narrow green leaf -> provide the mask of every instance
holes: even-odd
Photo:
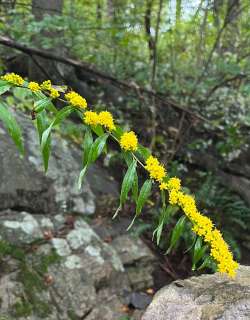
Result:
[[[22,133],[20,128],[15,118],[5,106],[4,104],[0,104],[0,120],[2,120],[10,135],[12,139],[16,145],[21,154],[25,153],[24,152],[24,148],[23,143]]]
[[[169,223],[171,217],[178,211],[178,207],[176,206],[168,205],[167,207],[163,206],[163,207],[160,214],[159,221],[157,228],[154,230],[153,235],[153,240],[155,235],[156,234],[157,241],[157,245],[159,245],[163,229],[163,227]]]
[[[0,85],[0,95],[1,95],[8,91],[11,87],[11,85],[7,84],[2,84],[4,85]]]
[[[149,196],[151,192],[152,185],[152,181],[149,179],[145,181],[140,191],[140,193],[137,201],[136,208],[136,216],[138,216],[140,214],[143,207]]]
[[[58,114],[58,110],[56,108],[53,103],[46,95],[39,91],[37,92],[32,92],[33,97],[36,102],[39,101],[47,99],[49,99],[50,101],[46,107],[48,110],[55,114]],[[67,108],[67,107],[64,108],[59,111],[59,112],[64,109]]]
[[[48,109],[52,107],[50,106],[53,105],[51,101],[47,96],[46,98],[36,101],[34,105],[34,109],[36,113],[39,113],[45,109],[48,108]]]
[[[66,106],[57,113],[55,118],[51,123],[47,129],[43,132],[41,140],[41,148],[42,154],[46,154],[45,163],[44,163],[45,170],[46,172],[48,167],[48,163],[50,152],[50,148],[48,148],[50,135],[52,128],[57,125],[62,121],[73,111],[74,111],[74,108],[70,106]],[[48,153],[45,152],[45,149],[47,149]]]
[[[79,175],[78,182],[78,188],[81,189],[83,181],[84,178],[87,171],[87,164],[81,171]]]
[[[36,118],[37,128],[38,133],[39,137],[40,145],[42,139],[43,133],[48,127],[48,121],[46,113],[46,111],[44,110],[38,114]],[[46,171],[47,171],[51,145],[51,141],[50,137],[49,137],[42,151],[43,162],[45,170]]]
[[[108,133],[105,134],[97,138],[92,145],[89,152],[88,159],[88,164],[95,162],[98,157],[99,157],[103,150],[105,146],[107,139],[109,135]]]
[[[25,99],[31,95],[30,91],[25,88],[18,87],[14,87],[13,89],[13,93],[14,97],[20,100],[20,101],[24,101]]]
[[[83,146],[83,166],[85,166],[88,162],[89,152],[93,143],[93,138],[91,130],[88,127],[87,129],[84,137]]]
[[[135,172],[134,183],[133,181],[132,190],[132,196],[134,201],[137,202],[138,196],[138,188],[139,190],[138,181],[138,177],[137,172]]]
[[[132,152],[128,152],[122,151],[122,156],[124,159],[128,167],[130,166],[133,161],[133,157],[131,153]]]
[[[101,125],[96,125],[98,126],[91,126],[92,131],[98,136],[98,137],[103,135],[104,133],[104,131]]]
[[[183,231],[185,225],[186,217],[184,216],[182,216],[178,221],[175,226],[172,232],[170,243],[170,245],[166,253],[166,254],[170,253],[171,250],[175,248],[180,237]]]
[[[120,138],[123,134],[124,133],[122,128],[116,125],[116,129],[112,132],[115,137],[115,138],[119,140]]]
[[[199,237],[198,237],[195,243],[193,254],[193,258],[192,260],[193,264],[192,266],[192,270],[195,270],[196,268],[196,264],[200,261],[203,256],[204,258],[205,253],[207,249],[207,246],[202,246],[202,239]]]
[[[148,160],[147,159],[151,154],[150,150],[147,148],[141,145],[138,146],[138,151],[136,151],[140,154],[144,161]]]
[[[130,165],[124,177],[122,184],[120,198],[120,203],[122,206],[125,202],[127,198],[128,194],[132,187],[134,180],[136,169],[137,162],[134,160],[133,161]]]
[[[216,266],[214,261],[212,260],[211,256],[207,255],[204,260],[202,264],[201,264],[197,270],[201,270],[207,267],[212,268],[210,269],[216,270]]]

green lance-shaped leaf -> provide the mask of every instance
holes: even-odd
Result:
[[[145,203],[150,195],[152,186],[152,181],[149,179],[145,181],[140,191],[136,206],[136,216],[138,216],[140,214],[143,207]]]
[[[30,91],[25,88],[19,87],[14,87],[13,89],[13,93],[14,97],[18,99],[19,100],[24,102],[25,100],[26,99],[32,95]]]
[[[141,145],[140,146],[139,144],[138,149],[137,151],[144,161],[146,161],[151,154],[150,150],[147,148]]]
[[[176,247],[177,243],[181,236],[185,225],[186,217],[184,216],[182,216],[178,221],[175,226],[172,232],[170,243],[170,245],[166,253],[166,254],[170,253],[170,251]]]
[[[206,245],[202,246],[202,239],[199,237],[198,237],[195,243],[193,253],[193,257],[192,261],[193,265],[192,266],[192,270],[194,270],[196,269],[196,265],[204,256],[207,249],[207,247]]]
[[[78,182],[78,188],[81,189],[83,181],[84,178],[87,171],[88,166],[86,164],[85,166],[81,171],[79,175]]]
[[[201,270],[208,267],[209,268],[213,270],[214,271],[218,270],[217,269],[217,266],[215,262],[212,258],[211,256],[207,255],[205,255],[205,257],[202,264],[201,264],[197,270]]]
[[[49,126],[47,117],[46,112],[45,110],[38,114],[36,118],[37,124],[37,132],[38,130],[40,145],[41,143],[43,133],[48,127]],[[42,151],[43,162],[45,170],[47,171],[48,167],[48,162],[50,153],[51,143],[51,138],[49,137]]]
[[[138,188],[139,190],[138,181],[138,177],[137,172],[135,172],[134,181],[132,187],[132,196],[134,201],[137,202],[138,196]]]
[[[139,196],[137,200],[136,207],[136,214],[132,221],[127,229],[128,230],[131,228],[134,223],[135,220],[141,212],[142,209],[149,196],[151,192],[152,185],[152,181],[149,179],[145,181],[140,191]]]
[[[136,169],[136,164],[137,164],[135,160],[133,160],[133,161],[130,165],[124,177],[122,184],[120,198],[120,206],[122,206],[125,202],[128,196],[128,194],[131,189],[134,182],[135,175]]]
[[[93,138],[91,130],[88,127],[87,129],[84,137],[83,146],[83,164],[85,167],[88,162],[89,150],[90,152],[91,147],[93,144]]]
[[[163,228],[169,221],[171,216],[172,216],[178,211],[178,207],[176,206],[168,205],[168,207],[163,206],[163,207],[160,214],[159,221],[157,228],[154,230],[153,235],[153,240],[155,235],[156,234],[157,245],[159,245],[163,229]]]
[[[91,126],[92,131],[98,136],[98,137],[103,135],[104,133],[104,131],[101,125],[96,125],[98,126]]]
[[[34,111],[37,113],[39,113],[45,109],[46,109],[50,110],[54,108],[54,107],[53,103],[52,103],[50,98],[46,97],[44,98],[39,100],[34,103]]]
[[[110,134],[105,134],[97,138],[93,144],[93,139],[92,134],[90,130],[87,130],[86,134],[85,135],[83,146],[84,152],[83,163],[84,167],[81,171],[78,180],[78,188],[80,189],[82,185],[83,181],[84,178],[87,171],[88,166],[96,160],[100,155],[105,147],[107,139],[109,135]]]
[[[88,160],[88,164],[95,162],[96,160],[101,154],[106,144],[107,139],[109,135],[108,133],[105,134],[97,138],[92,145],[89,151]]]
[[[55,118],[51,123],[47,129],[43,132],[41,140],[41,149],[43,155],[46,147],[47,149],[48,144],[48,140],[50,137],[51,132],[52,128],[62,122],[74,109],[72,106],[66,106],[57,113]],[[45,171],[47,171],[48,167],[48,163],[50,152],[49,152],[45,160],[44,165]]]
[[[0,104],[0,120],[2,120],[10,135],[17,147],[21,154],[25,153],[24,152],[24,148],[23,144],[22,133],[20,128],[16,120],[9,110],[5,106],[4,104]]]
[[[11,86],[8,82],[1,80],[0,81],[0,95],[1,95],[8,91],[11,87]]]
[[[53,113],[57,115],[58,114],[58,110],[57,109],[54,105],[50,98],[45,95],[45,94],[40,91],[36,92],[32,92],[32,95],[35,101],[35,104],[40,102],[41,104],[43,99],[45,103],[46,99],[48,102],[46,106],[46,110],[47,109]],[[39,108],[37,112],[36,110],[37,114],[39,112]]]
[[[121,136],[122,136],[124,132],[122,128],[116,125],[116,127],[114,131],[112,132],[115,138],[119,140]]]

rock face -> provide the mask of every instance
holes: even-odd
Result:
[[[25,210],[29,212],[54,214],[63,210],[70,210],[74,212],[85,214],[92,214],[95,210],[94,194],[92,192],[86,180],[81,191],[78,190],[77,183],[77,178],[81,169],[80,163],[81,155],[80,151],[74,148],[65,140],[53,134],[52,145],[52,152],[49,164],[49,169],[47,175],[44,174],[37,133],[31,120],[26,116],[16,113],[17,120],[23,130],[25,145],[25,159],[21,158],[15,146],[0,122],[0,132],[1,136],[0,145],[0,169],[1,173],[0,184],[0,209],[4,209],[8,208]]]
[[[245,320],[250,319],[250,266],[241,266],[235,279],[231,280],[219,274],[209,275],[203,275],[198,277],[194,277],[181,281],[176,281],[160,290],[156,295],[141,320],[166,320],[170,319],[181,320],[213,320],[217,319],[226,320],[236,320],[240,319]]]
[[[7,210],[0,213],[0,232],[1,236],[0,245],[1,268],[0,279],[0,318],[36,320],[42,319],[57,320],[80,319],[95,320],[100,319],[109,320],[118,319],[124,317],[124,305],[132,305],[139,310],[145,308],[151,300],[149,296],[144,293],[136,293],[132,290],[138,285],[138,281],[130,277],[123,260],[122,249],[117,242],[114,247],[110,244],[105,243],[84,220],[81,216],[63,215],[59,214],[50,216],[40,215],[32,215],[26,212],[16,212]],[[142,257],[147,260],[152,260],[152,254],[140,243],[134,243],[133,256],[129,258],[130,263],[136,264]],[[144,290],[148,285],[146,280]]]

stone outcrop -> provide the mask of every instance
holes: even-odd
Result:
[[[160,290],[155,296],[152,302],[143,316],[142,320],[203,320],[240,320],[238,319],[246,320],[250,319],[250,266],[240,266],[239,270],[235,279],[230,279],[220,274],[204,275],[197,277],[192,277],[188,279],[176,281]]]

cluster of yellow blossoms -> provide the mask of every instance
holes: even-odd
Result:
[[[181,180],[175,177],[168,179],[166,169],[158,160],[158,159],[150,155],[146,161],[145,169],[148,171],[151,179],[155,179],[159,184],[159,185],[161,191],[167,190],[169,197],[169,203],[172,205],[176,205],[180,206],[193,225],[192,229],[198,236],[203,237],[204,241],[210,245],[210,254],[217,263],[219,272],[226,273],[231,277],[235,276],[236,270],[238,267],[238,263],[233,260],[233,256],[223,238],[219,230],[215,228],[212,222],[208,217],[204,216],[198,211],[195,200],[192,196],[184,193],[181,189]],[[102,111],[99,114],[93,111],[84,111],[84,122],[89,125],[101,125],[110,131],[115,130],[115,126],[113,117],[111,113],[107,111]],[[120,145],[124,150],[133,152],[137,150],[138,146],[138,141],[137,137],[133,131],[123,133],[120,139]],[[33,91],[44,90],[49,91],[52,98],[56,98],[59,97],[59,92],[52,87],[50,79],[40,85],[35,82],[31,82],[28,84],[28,88]],[[72,91],[64,95],[66,99],[71,105],[85,109],[87,108],[87,101],[77,93]],[[1,79],[9,82],[15,85],[22,86],[24,82],[23,78],[13,73],[11,73],[1,77]]]
[[[185,214],[193,224],[192,230],[199,236],[203,237],[204,241],[210,245],[210,253],[211,255],[217,263],[219,272],[226,273],[230,276],[234,277],[239,264],[233,260],[233,256],[228,247],[221,234],[219,230],[215,228],[211,220],[207,217],[202,215],[198,210],[196,205],[195,200],[191,195],[184,194],[181,190],[181,184],[180,179],[174,177],[168,180],[168,182],[163,182],[159,185],[161,190],[167,190],[169,194],[169,203],[173,205],[179,205],[182,209]]]
[[[28,87],[31,91],[36,92],[40,90],[41,89],[39,84],[36,82],[30,82],[28,85]]]
[[[146,161],[146,164],[145,169],[149,172],[151,180],[152,179],[154,179],[158,181],[158,182],[162,182],[163,179],[166,175],[166,171],[163,165],[160,164],[157,158],[156,158],[151,155]]]
[[[86,124],[95,126],[97,125],[101,125],[111,131],[116,129],[115,128],[113,117],[111,113],[107,111],[103,111],[98,114],[98,113],[91,111],[86,111],[84,114],[84,121]]]
[[[45,90],[49,91],[50,97],[53,99],[58,98],[60,95],[58,91],[54,88],[53,88],[50,80],[46,80],[40,85],[36,82],[33,81],[29,82],[28,87],[32,92],[37,92],[41,90]],[[14,73],[7,73],[6,75],[2,76],[1,75],[1,79],[7,81],[12,84],[15,85],[19,86],[23,86],[24,82],[24,80],[21,76]]]
[[[24,83],[24,79],[20,76],[14,73],[7,73],[6,75],[2,76],[1,75],[1,79],[7,81],[12,84],[19,86],[22,86]]]
[[[87,104],[86,100],[82,96],[77,93],[73,91],[70,92],[66,94],[65,95],[66,100],[73,106],[78,107],[85,109],[87,108]]]
[[[52,84],[50,80],[47,80],[43,82],[40,86],[40,87],[42,90],[46,90],[50,92],[50,97],[54,99],[58,98],[60,95],[59,91],[52,87]]]
[[[120,144],[121,148],[122,148],[127,151],[136,151],[138,147],[138,141],[137,137],[133,131],[129,131],[131,132],[126,132],[121,136],[120,140]]]

